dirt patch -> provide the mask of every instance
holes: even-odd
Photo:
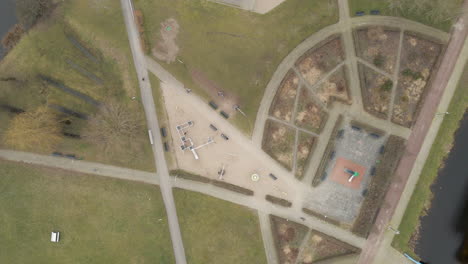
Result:
[[[309,238],[299,258],[299,262],[297,263],[308,264],[315,263],[319,261],[332,258],[350,254],[359,253],[360,249],[338,240],[334,238],[315,230],[312,230]]]
[[[417,117],[417,113],[424,94],[425,89],[430,78],[441,51],[441,45],[432,41],[410,34],[405,34],[403,41],[399,78],[398,84],[392,116],[392,121],[396,123],[407,127],[411,127]]]
[[[318,133],[322,130],[327,118],[327,113],[317,104],[312,96],[311,92],[306,87],[302,87],[300,91],[300,95],[297,108],[297,112],[295,120],[296,125],[302,128]]]
[[[152,50],[152,54],[158,59],[164,61],[168,63],[174,62],[179,51],[179,48],[176,43],[176,38],[179,32],[179,25],[175,19],[169,18],[161,23],[160,35],[159,35],[155,46]]]
[[[354,33],[358,56],[379,68],[389,73],[393,73],[395,69],[397,55],[400,37],[400,31],[393,29],[386,29],[382,27],[369,27],[367,28],[359,29]]]
[[[317,98],[325,105],[330,106],[332,102],[337,101],[347,104],[351,104],[352,102],[350,98],[347,79],[346,76],[346,69],[344,66],[339,69],[326,80],[317,88],[316,93]]]
[[[286,168],[292,171],[293,161],[293,156],[295,137],[295,131],[291,128],[274,121],[268,120],[265,127],[262,145],[262,149],[273,158]]]
[[[341,37],[336,37],[336,36],[331,39],[325,41],[319,44],[315,47],[308,51],[296,62],[296,66],[303,77],[310,85],[314,85],[318,81],[324,77],[324,75],[336,67],[339,63],[343,61],[344,57],[344,53],[343,53]]]
[[[204,89],[218,106],[220,106],[223,110],[231,115],[235,113],[234,106],[239,104],[239,98],[233,94],[225,92],[219,85],[207,77],[206,74],[196,69],[191,69],[190,72],[193,81],[199,86]]]
[[[135,10],[134,13],[134,18],[136,25],[137,25],[140,39],[140,44],[142,49],[145,53],[149,53],[149,48],[146,37],[145,32],[144,23],[144,19],[143,14],[141,10]]]
[[[291,120],[295,100],[299,84],[299,78],[291,69],[286,75],[280,85],[271,106],[270,111],[270,115],[282,120],[289,121]]]
[[[386,119],[388,115],[392,89],[393,85],[393,81],[383,75],[376,72],[370,68],[359,63],[359,69],[362,97],[365,110],[371,114],[383,119]]]
[[[299,135],[298,145],[297,149],[296,160],[296,172],[295,174],[296,178],[301,179],[303,178],[306,167],[314,149],[317,139],[317,138],[303,132],[302,131]]]
[[[280,264],[295,264],[299,254],[299,250],[302,243],[308,231],[307,227],[298,223],[274,216],[270,215],[270,219],[273,236],[279,261]]]

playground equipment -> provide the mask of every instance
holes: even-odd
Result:
[[[194,156],[194,157],[197,161],[199,158],[198,154],[197,154],[196,150],[208,145],[215,142],[214,141],[211,137],[208,137],[208,141],[198,146],[194,146],[194,144],[191,138],[187,137],[188,129],[193,126],[194,126],[194,122],[193,121],[189,121],[185,123],[180,125],[176,126],[177,131],[182,144],[180,148],[184,151],[187,150],[187,149],[191,151]]]
[[[258,174],[255,173],[251,175],[251,180],[255,182],[259,181],[260,177]]]
[[[359,176],[359,173],[355,171],[345,168],[344,171],[344,172],[349,174],[352,175],[348,178],[348,182],[352,182],[352,181],[354,178]]]
[[[222,167],[218,172],[218,178],[221,180],[223,180],[223,177],[225,173],[225,166],[224,163]]]

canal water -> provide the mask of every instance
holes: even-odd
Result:
[[[9,30],[17,21],[15,13],[15,4],[14,0],[0,0],[0,39],[4,38],[3,37]],[[0,43],[0,60],[3,58],[5,51],[4,52],[3,47]]]
[[[456,257],[457,253],[461,246],[465,233],[468,232],[468,112],[467,112],[455,136],[454,146],[449,154],[444,167],[439,173],[436,181],[432,187],[434,197],[428,215],[422,218],[421,222],[420,237],[416,246],[416,253],[420,256],[422,260],[430,264],[459,264]]]

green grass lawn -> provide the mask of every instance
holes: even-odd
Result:
[[[174,260],[165,209],[158,187],[140,183],[94,176],[0,160],[0,249],[0,263],[123,263],[150,263],[173,264]],[[60,243],[50,242],[50,231],[60,231]]]
[[[178,212],[178,216],[182,234],[188,264],[216,264],[220,263],[227,264],[252,263],[259,264],[266,263],[266,259],[262,240],[260,232],[257,214],[252,210],[215,198],[194,192],[187,191],[179,189],[174,189],[174,196]]]
[[[134,96],[139,97],[139,90],[119,1],[72,0],[59,3],[52,16],[31,29],[0,63],[0,78],[14,77],[18,81],[0,81],[0,104],[8,104],[28,111],[46,103],[64,106],[78,112],[90,115],[98,111],[95,107],[40,81],[38,74],[47,75],[70,87],[88,95],[99,101],[113,98],[141,116],[141,131],[133,142],[120,142],[124,147],[117,148],[108,155],[104,155],[101,148],[80,140],[67,138],[55,150],[66,153],[73,153],[88,160],[151,171],[155,170],[150,146],[146,133],[146,124],[141,103],[129,99]],[[80,134],[87,123],[75,117],[63,116],[71,121],[72,125],[65,128],[69,133]],[[103,85],[95,82],[70,66],[66,60],[71,61],[102,79]],[[71,35],[94,54],[98,62],[86,57],[66,36]],[[0,113],[0,147],[2,143],[1,135],[7,128],[12,116],[5,113]]]
[[[441,30],[448,32],[453,22],[452,20],[448,20],[441,22],[435,22],[430,19],[429,16],[420,14],[414,10],[408,9],[404,12],[394,12],[388,8],[388,0],[349,0],[349,4],[350,12],[351,16],[355,16],[357,11],[364,11],[368,16],[371,10],[379,10],[381,13],[381,15],[392,16],[399,16],[407,19],[416,21]],[[461,7],[462,0],[445,0],[450,4]],[[455,9],[456,12],[460,10]],[[407,0],[412,1],[414,0]]]
[[[267,14],[261,15],[203,0],[187,1],[160,0],[156,1],[144,0],[135,0],[135,7],[143,11],[144,17],[145,36],[152,48],[155,44],[159,35],[161,22],[169,18],[173,18],[177,20],[180,27],[176,42],[180,49],[178,57],[184,64],[177,62],[170,64],[160,63],[186,85],[204,97],[208,98],[207,92],[194,83],[191,77],[190,70],[196,70],[201,72],[227,93],[235,94],[238,98],[239,104],[242,109],[247,115],[247,119],[237,114],[232,121],[248,135],[252,132],[258,108],[267,84],[278,65],[285,56],[302,41],[323,27],[337,22],[338,16],[335,1],[325,0],[306,1],[300,0],[288,0]]]
[[[394,238],[392,245],[398,250],[402,252],[413,252],[409,243],[412,236],[419,226],[419,217],[425,214],[425,209],[429,208],[432,195],[430,187],[437,177],[439,169],[447,156],[452,146],[454,138],[454,134],[459,126],[459,123],[468,107],[468,65],[465,65],[465,69],[448,109],[449,115],[444,115],[444,119],[433,144],[429,155],[424,166],[401,223],[399,227],[400,234]]]

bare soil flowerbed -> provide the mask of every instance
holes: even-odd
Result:
[[[272,231],[278,257],[280,264],[286,264],[295,263],[298,257],[300,247],[309,229],[304,225],[271,215],[270,218]]]
[[[347,69],[344,65],[343,67],[341,67],[326,80],[322,83],[316,88],[316,95],[319,100],[325,105],[330,106],[331,103],[335,101],[339,101],[346,104],[350,104],[352,103],[350,98],[347,79],[346,74]]]
[[[300,179],[302,179],[304,175],[306,168],[307,165],[313,152],[317,139],[317,138],[303,132],[300,132],[299,135],[297,151],[296,158],[296,169],[295,176]]]
[[[425,90],[433,71],[441,50],[441,45],[433,41],[411,34],[405,34],[403,41],[401,57],[399,78],[394,108],[393,107],[392,121],[398,124],[405,126],[410,127],[416,119],[419,106],[423,98]]]
[[[295,136],[295,131],[291,128],[277,122],[270,120],[268,120],[265,127],[262,145],[262,149],[273,158],[286,168],[291,170],[293,165],[293,156]]]
[[[315,230],[312,230],[310,236],[303,249],[299,258],[299,263],[304,264],[310,264],[319,262],[319,261],[336,257],[360,252],[360,249],[343,242],[325,234]]]
[[[271,106],[270,111],[270,115],[282,120],[289,121],[291,120],[295,100],[299,84],[299,78],[291,69],[286,75],[280,85]]]
[[[300,96],[298,100],[297,112],[295,117],[296,125],[298,126],[316,133],[320,133],[325,123],[327,118],[327,114],[315,100],[312,96],[311,92],[306,87],[302,87],[300,91]]]
[[[304,79],[311,85],[313,85],[319,80],[323,78],[325,74],[332,70],[334,68],[341,62],[343,61],[344,57],[341,38],[340,36],[335,36],[322,42],[308,51],[296,62],[296,66]]]
[[[390,103],[393,84],[392,80],[391,80],[383,75],[376,72],[370,68],[360,63],[359,69],[361,84],[361,88],[364,106],[365,110],[374,115],[380,118],[384,119],[388,116],[389,108]]]
[[[400,36],[400,32],[397,30],[373,26],[375,27],[370,27],[358,29],[355,33],[355,39],[357,54],[359,57],[381,69],[389,73],[393,73],[395,69]]]

